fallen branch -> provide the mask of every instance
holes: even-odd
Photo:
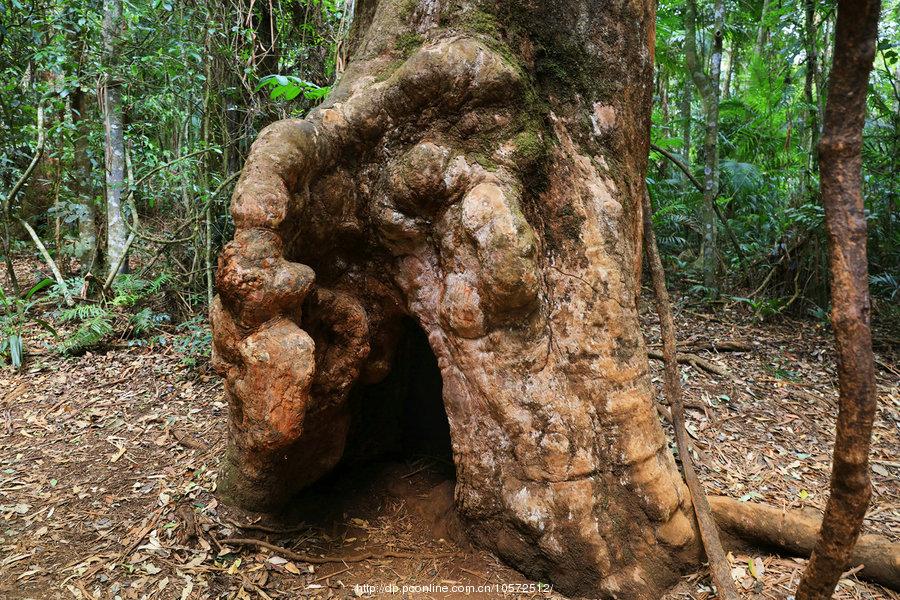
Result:
[[[219,541],[223,545],[255,546],[275,551],[284,558],[312,564],[349,563],[363,562],[369,560],[392,558],[421,560],[428,559],[450,558],[457,555],[453,553],[433,554],[411,553],[395,551],[375,552],[366,552],[354,555],[344,556],[324,556],[320,557],[299,553],[266,541],[250,538],[227,538]]]
[[[725,340],[721,341],[700,341],[679,345],[679,350],[699,351],[703,350],[717,352],[746,352],[753,351],[754,347],[750,342],[739,340]]]
[[[695,367],[723,377],[732,378],[731,373],[723,367],[715,364],[694,354],[686,353],[678,353],[676,359],[678,363],[684,364],[688,364]],[[664,361],[664,356],[661,352],[653,350],[648,350],[648,357],[652,359]]]
[[[759,545],[780,548],[798,556],[809,557],[815,545],[822,518],[817,512],[783,509],[759,503],[742,502],[728,497],[712,496],[709,501],[717,523],[722,529],[743,540]],[[859,572],[860,577],[900,592],[900,545],[878,535],[864,535],[859,537],[856,545],[850,556],[849,564],[864,566]]]
[[[701,537],[707,556],[712,579],[716,586],[719,597],[725,600],[739,600],[731,575],[731,569],[720,540],[717,527],[703,487],[693,467],[685,423],[685,412],[680,379],[676,359],[676,344],[671,306],[665,282],[665,276],[652,225],[652,210],[649,194],[645,188],[643,196],[643,218],[645,249],[654,290],[657,310],[659,317],[665,367],[664,378],[665,394],[671,406],[673,429],[686,483],[690,493]]]

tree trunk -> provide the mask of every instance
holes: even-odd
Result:
[[[755,48],[755,52],[756,56],[762,56],[764,44],[766,40],[767,28],[766,30],[765,22],[768,12],[770,0],[763,0],[761,11],[760,20],[757,32]]]
[[[212,306],[215,367],[225,375],[230,409],[230,445],[222,488],[231,499],[249,508],[272,510],[284,504],[294,492],[328,472],[342,457],[354,409],[347,396],[363,394],[390,373],[404,317],[413,317],[426,333],[440,367],[457,475],[456,504],[473,540],[536,579],[553,581],[564,592],[594,597],[657,598],[677,579],[684,565],[697,563],[699,546],[689,498],[655,413],[637,310],[641,248],[641,203],[647,159],[652,84],[653,2],[603,3],[496,0],[479,5],[437,0],[371,0],[358,2],[348,67],[327,102],[303,120],[286,120],[267,127],[254,144],[232,202],[236,234],[219,258],[219,296]]]
[[[730,98],[732,94],[732,82],[735,77],[735,74],[740,53],[740,45],[737,36],[735,36],[732,41],[732,45],[729,57],[728,68],[723,88],[723,97],[726,99]]]
[[[821,191],[828,233],[832,299],[832,315],[838,360],[839,408],[829,496],[819,537],[797,592],[797,600],[829,599],[847,563],[860,532],[871,494],[871,486],[868,461],[872,430],[877,404],[871,334],[866,243],[867,231],[861,184],[862,142],[868,81],[875,54],[880,0],[851,1],[839,0],[835,39],[834,61],[829,82],[823,133],[820,145]]]
[[[706,74],[698,57],[696,39],[697,9],[695,0],[688,0],[685,6],[685,57],[688,69],[699,92],[703,103],[705,119],[704,154],[705,159],[702,222],[702,237],[701,258],[704,286],[714,293],[718,284],[717,278],[718,264],[716,215],[714,206],[719,190],[719,163],[718,140],[719,104],[724,28],[724,0],[716,0],[714,8],[714,25],[712,54],[710,58],[710,73]]]
[[[804,42],[806,57],[805,79],[804,84],[806,143],[804,150],[805,163],[801,176],[801,194],[804,201],[809,200],[812,190],[812,176],[818,169],[817,151],[819,133],[817,95],[813,93],[817,76],[818,42],[815,20],[816,0],[805,0]]]
[[[106,76],[106,81],[102,89],[102,102],[105,132],[106,202],[107,226],[107,263],[110,270],[121,264],[120,271],[127,271],[127,257],[122,260],[128,234],[123,207],[123,201],[125,174],[125,152],[122,107],[122,83],[118,76],[119,50],[119,40],[123,24],[121,0],[104,0],[104,12],[102,32],[103,42],[103,64]]]
[[[684,89],[682,97],[681,109],[682,121],[682,156],[686,164],[691,164],[691,128],[692,122],[691,118],[693,89],[693,82],[689,75],[684,78]],[[690,182],[686,175],[683,180],[684,187],[690,187]]]

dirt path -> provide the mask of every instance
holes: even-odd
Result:
[[[214,492],[224,450],[226,407],[218,378],[186,368],[170,347],[151,349],[118,349],[67,360],[48,353],[32,358],[23,374],[0,373],[0,598],[193,598],[232,598],[465,597],[506,598],[561,597],[543,592],[487,554],[463,549],[449,541],[453,528],[447,465],[428,459],[362,466],[343,471],[309,492],[281,522],[260,519],[220,505]],[[836,395],[829,332],[813,322],[783,321],[761,327],[746,324],[746,314],[697,315],[682,311],[677,317],[681,340],[703,342],[741,341],[752,349],[745,352],[692,352],[729,372],[716,375],[690,364],[683,366],[688,402],[703,408],[689,410],[689,426],[699,453],[698,467],[709,492],[781,505],[823,507],[826,499]],[[866,529],[900,540],[900,399],[896,348],[879,346],[879,407],[873,451],[874,493]],[[804,561],[757,554],[735,555],[734,573],[747,598],[785,598],[795,587]],[[304,554],[346,557],[367,551],[383,557],[363,561],[309,565],[266,549],[220,544],[230,537],[256,537]],[[837,598],[900,598],[897,594],[860,582],[851,576],[840,583]],[[712,598],[706,572],[687,576],[671,598]],[[355,585],[432,586],[405,596]],[[488,593],[444,593],[456,585],[506,585]],[[652,348],[655,322],[649,315],[644,323]],[[417,559],[384,557],[384,553],[412,553]],[[652,360],[655,383],[660,384],[661,364]]]

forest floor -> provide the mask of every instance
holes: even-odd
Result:
[[[343,469],[305,494],[290,513],[279,519],[248,514],[222,505],[215,492],[224,452],[227,408],[219,378],[204,368],[189,367],[169,344],[152,348],[109,348],[67,360],[48,351],[31,356],[23,373],[0,372],[0,599],[111,598],[207,599],[392,597],[360,585],[436,586],[500,584],[506,592],[450,594],[432,590],[393,597],[562,598],[556,594],[514,588],[529,581],[487,553],[464,549],[448,540],[452,491],[445,465],[424,457]],[[759,325],[737,306],[710,313],[675,311],[680,340],[694,345],[694,354],[727,371],[712,373],[694,364],[682,365],[690,414],[688,419],[700,475],[709,493],[778,505],[824,507],[827,495],[837,391],[830,330],[815,321],[782,319]],[[874,493],[865,528],[900,541],[900,367],[897,344],[876,333],[879,405],[872,454]],[[784,598],[793,592],[806,561],[766,554],[734,553],[733,574],[745,598]],[[275,550],[224,545],[221,540],[236,537],[264,539],[299,553],[336,557],[332,563],[311,565]],[[900,598],[898,594],[849,576],[841,581],[835,598]],[[714,598],[706,571],[686,576],[669,598]],[[739,341],[750,349],[742,352],[713,352],[695,349],[707,342]],[[651,351],[658,340],[655,314],[645,309],[644,325]],[[661,384],[661,363],[653,360],[654,382]],[[416,558],[388,557],[387,553],[409,553]],[[371,553],[372,559],[351,561],[361,553]]]

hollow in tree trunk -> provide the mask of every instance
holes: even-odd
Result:
[[[689,500],[653,408],[646,353],[636,313],[641,259],[641,198],[646,167],[652,82],[653,2],[601,3],[494,0],[477,5],[446,0],[371,0],[358,2],[348,67],[326,103],[302,120],[281,121],[268,127],[254,144],[233,199],[235,237],[219,257],[218,296],[213,305],[214,365],[225,376],[230,408],[230,448],[222,488],[235,502],[258,510],[277,510],[299,489],[331,470],[345,451],[352,410],[348,394],[387,377],[405,317],[413,317],[425,331],[440,368],[457,474],[456,504],[473,540],[536,579],[552,581],[565,592],[592,596],[658,598],[687,564],[696,564],[699,545]]]

